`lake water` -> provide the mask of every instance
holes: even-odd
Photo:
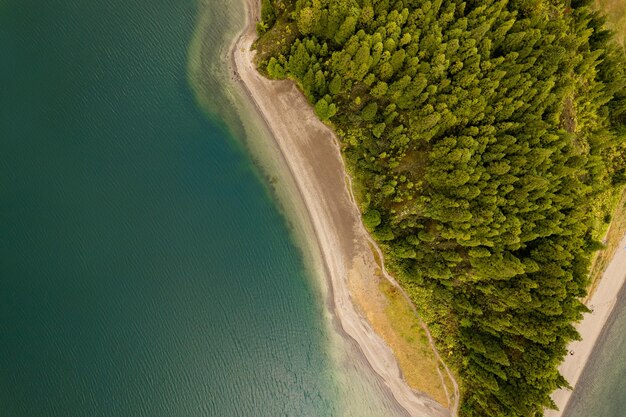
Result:
[[[157,0],[0,0],[0,416],[4,417],[377,416],[400,415],[398,407],[352,346],[335,332],[319,278],[310,273],[273,197],[242,143],[249,142],[232,103],[233,88],[222,60],[231,37],[243,22],[242,5],[234,1]]]

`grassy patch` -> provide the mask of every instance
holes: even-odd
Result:
[[[392,347],[406,381],[411,388],[426,393],[445,406],[447,406],[447,399],[438,370],[439,364],[434,355],[425,332],[418,318],[402,294],[387,279],[381,278],[379,284],[380,291],[384,294],[387,301],[385,312],[389,327],[381,333],[386,342]]]
[[[605,13],[607,19],[607,23],[610,28],[615,31],[615,39],[622,47],[626,47],[626,1],[622,0],[596,0],[596,6]]]
[[[589,299],[595,290],[602,276],[613,256],[618,248],[619,243],[626,232],[626,190],[620,194],[616,194],[620,201],[617,204],[615,212],[605,240],[605,248],[597,253],[590,273],[591,284],[589,288],[589,293],[586,299]]]
[[[352,297],[358,309],[368,320],[376,332],[393,351],[403,376],[408,385],[415,390],[426,394],[444,406],[448,406],[448,398],[439,371],[445,378],[445,383],[449,393],[453,393],[454,389],[435,356],[421,322],[410,304],[399,290],[382,275],[380,267],[381,263],[376,250],[372,249],[377,266],[373,279],[367,280],[360,276],[360,268],[356,268],[349,279]]]

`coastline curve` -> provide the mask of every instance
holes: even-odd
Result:
[[[456,414],[459,399],[458,388],[448,369],[443,366],[453,382],[455,392],[450,400],[452,412],[427,396],[411,389],[405,382],[393,352],[364,318],[354,307],[346,278],[353,269],[354,260],[368,258],[365,263],[369,268],[359,268],[359,274],[374,274],[375,261],[370,246],[371,238],[365,229],[349,186],[339,146],[333,132],[316,117],[310,105],[292,82],[270,80],[263,77],[257,72],[251,47],[256,38],[255,21],[260,9],[256,0],[244,0],[246,8],[246,26],[233,43],[230,56],[237,80],[267,126],[291,173],[312,225],[315,236],[310,237],[316,241],[322,256],[324,270],[329,282],[328,294],[330,305],[342,333],[356,344],[370,366],[389,390],[399,405],[411,416],[434,417],[448,417]],[[395,287],[399,284],[385,272],[383,264],[384,275]]]
[[[591,298],[587,301],[587,305],[591,310],[576,327],[583,340],[571,342],[568,348],[571,354],[566,356],[559,369],[564,378],[571,384],[573,390],[561,389],[556,391],[551,395],[559,410],[547,410],[544,417],[561,417],[565,415],[569,401],[590,358],[594,352],[597,343],[601,338],[620,295],[621,289],[626,288],[626,234],[621,240],[617,250],[603,274],[599,284]]]

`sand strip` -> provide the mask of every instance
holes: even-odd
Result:
[[[568,348],[571,354],[566,356],[565,360],[560,367],[560,372],[575,390],[585,366],[593,352],[596,344],[619,298],[620,291],[624,286],[626,279],[626,237],[624,235],[613,258],[604,273],[598,286],[587,305],[592,311],[576,326],[583,340],[571,343]],[[544,417],[561,417],[572,394],[570,390],[558,390],[551,396],[561,411],[547,411]]]
[[[362,225],[360,214],[352,198],[345,181],[346,175],[338,144],[331,130],[317,119],[310,105],[292,82],[267,80],[258,73],[253,63],[254,53],[249,49],[256,37],[255,23],[258,12],[258,0],[246,0],[248,10],[246,27],[232,49],[235,69],[246,91],[270,129],[294,178],[311,220],[316,235],[309,238],[317,242],[321,250],[330,284],[330,294],[334,311],[344,332],[356,342],[370,365],[389,389],[397,401],[411,416],[438,417],[450,416],[450,412],[433,400],[412,390],[404,381],[392,351],[372,329],[369,324],[355,309],[348,290],[347,277],[354,269],[355,261],[368,267],[359,269],[359,275],[364,279],[373,279],[377,265],[368,243],[369,236]],[[453,410],[458,402],[458,393],[454,401]]]

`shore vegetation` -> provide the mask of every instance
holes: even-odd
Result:
[[[259,69],[272,78],[294,80],[314,107],[317,116],[335,128],[346,163],[355,182],[363,221],[384,252],[386,264],[408,292],[429,327],[441,353],[456,370],[462,386],[461,417],[538,416],[554,405],[549,393],[569,385],[557,370],[570,342],[579,337],[573,325],[587,309],[581,302],[587,292],[591,259],[598,248],[626,179],[626,59],[592,0],[263,0],[256,45]]]

